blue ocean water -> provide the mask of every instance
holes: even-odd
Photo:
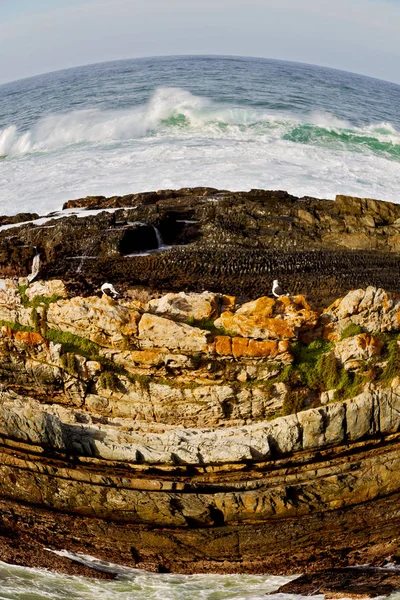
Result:
[[[234,190],[251,188],[284,189],[295,194],[331,198],[340,193],[400,201],[400,86],[350,73],[307,65],[273,60],[226,57],[169,57],[117,61],[67,70],[0,85],[0,215],[25,210],[35,210],[43,213],[59,208],[64,200],[93,194],[108,195],[165,188],[204,185]]]

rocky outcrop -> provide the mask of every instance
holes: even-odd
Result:
[[[135,309],[117,304],[105,295],[100,298],[91,298],[87,299],[80,297],[54,302],[49,305],[46,316],[47,325],[52,328],[84,337],[101,346],[124,347],[124,342],[137,333],[140,315]]]
[[[117,562],[157,569],[185,571],[297,572],[302,568],[319,568],[356,561],[375,562],[398,550],[393,534],[400,522],[398,510],[400,454],[400,351],[397,342],[397,295],[378,289],[354,290],[321,313],[313,309],[303,297],[262,298],[241,304],[216,293],[172,293],[145,301],[135,299],[134,288],[119,299],[68,296],[61,281],[31,283],[3,280],[0,285],[0,381],[0,508],[0,557],[15,561],[29,541],[61,550],[68,530],[68,548]],[[33,551],[31,564],[44,564]],[[329,549],[320,543],[329,539]]]
[[[400,276],[397,257],[400,247],[400,214],[398,205],[366,199],[338,196],[335,201],[293,197],[285,192],[258,190],[247,192],[231,192],[209,188],[195,188],[135,194],[112,198],[92,197],[69,202],[65,206],[66,210],[41,219],[27,215],[26,223],[6,221],[0,232],[0,276],[5,277],[25,276],[30,274],[36,246],[40,254],[40,278],[63,278],[74,295],[93,295],[107,279],[126,291],[133,285],[141,285],[150,291],[201,292],[205,290],[239,297],[241,302],[270,294],[273,279],[280,278],[291,295],[304,294],[317,305],[328,306],[334,298],[356,288],[365,288],[370,285],[400,292]],[[206,314],[210,308],[203,306],[197,314]]]
[[[389,293],[380,288],[378,289],[370,286],[366,289],[354,290],[343,298],[336,301],[324,312],[325,335],[333,340],[337,340],[343,330],[351,324],[359,325],[363,330],[370,333],[377,332],[385,332],[398,331],[400,322],[400,298],[397,294]]]
[[[357,369],[361,367],[361,361],[369,361],[372,357],[380,356],[384,343],[381,338],[364,333],[358,335],[354,335],[339,342],[335,345],[335,356],[337,357],[347,370],[352,369]]]
[[[219,306],[219,302],[224,303],[224,297],[219,298],[216,294],[205,292],[201,294],[189,294],[184,292],[176,293],[171,293],[167,294],[158,299],[151,300],[147,305],[148,312],[163,316],[170,317],[179,320],[187,321],[189,319],[196,321],[211,319],[218,314]],[[229,299],[227,298],[224,304],[228,304]]]
[[[139,336],[142,348],[161,347],[168,347],[173,350],[181,350],[186,351],[201,352],[206,350],[209,332],[181,323],[176,323],[166,318],[150,314],[144,314],[140,320],[139,329]]]
[[[302,295],[292,298],[283,296],[277,300],[269,297],[258,298],[258,300],[244,304],[235,312],[225,311],[215,323],[217,327],[223,328],[243,337],[259,339],[297,339],[299,332],[311,329],[316,325],[318,318],[316,313],[312,311]]]

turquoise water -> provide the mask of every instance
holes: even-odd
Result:
[[[0,86],[0,214],[32,209],[45,212],[59,208],[64,200],[92,194],[109,195],[164,188],[205,185],[236,190],[257,187],[287,190],[295,194],[332,198],[341,193],[399,201],[400,165],[400,86],[353,74],[301,64],[269,60],[226,57],[170,57],[112,62],[53,73]]]

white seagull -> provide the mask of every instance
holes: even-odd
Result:
[[[272,293],[274,297],[278,298],[282,296],[288,296],[288,294],[286,294],[279,284],[278,280],[274,280],[273,283],[272,289]]]
[[[120,295],[115,289],[113,285],[109,283],[104,283],[101,287],[101,292],[102,290],[103,294],[114,299],[115,299]]]

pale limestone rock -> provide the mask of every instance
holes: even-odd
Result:
[[[30,398],[19,396],[3,389],[0,395],[0,435],[31,443],[62,449],[69,453],[120,461],[172,465],[182,463],[199,465],[210,464],[239,463],[245,461],[262,461],[268,458],[287,455],[301,450],[320,449],[346,442],[364,439],[377,432],[379,423],[389,432],[399,431],[399,396],[391,394],[391,390],[367,390],[357,398],[277,419],[268,423],[218,429],[169,428],[159,433],[141,429],[134,430],[132,421],[126,420],[126,426],[122,427],[121,419],[114,421],[110,418],[100,425],[91,421],[90,413],[84,412],[86,422],[82,422],[82,414],[75,409],[54,405],[46,405]],[[107,410],[109,399],[89,394],[86,401],[89,408]]]
[[[19,287],[18,281],[14,279],[0,279],[0,305],[10,306],[11,307],[16,306],[20,306],[22,303]]]
[[[359,306],[361,302],[365,295],[365,291],[360,289],[349,292],[344,298],[341,303],[340,303],[336,312],[338,319],[342,319],[356,313]]]
[[[18,281],[11,279],[0,279],[0,321],[4,321],[12,323],[16,322],[18,319],[18,312],[22,307],[22,301],[18,286]]]
[[[48,281],[35,281],[28,286],[25,293],[29,300],[31,300],[37,296],[41,296],[48,297],[57,296],[61,298],[68,298],[67,288],[62,280],[50,280]]]
[[[271,422],[268,428],[269,443],[272,451],[280,455],[292,453],[301,449],[301,428],[299,424],[298,415],[292,415],[294,414],[278,418]]]
[[[316,448],[323,445],[324,441],[325,423],[323,417],[325,413],[324,409],[300,412],[297,416],[303,432],[302,447],[306,450]]]
[[[185,368],[189,368],[193,367],[193,362],[191,357],[183,354],[177,354],[167,353],[164,359],[164,363],[167,367],[184,369]]]
[[[170,349],[177,349],[192,352],[206,351],[210,332],[181,323],[177,323],[169,319],[155,315],[145,313],[140,320],[139,325],[139,337],[142,348],[161,347],[167,347]]]
[[[58,365],[62,354],[62,345],[57,343],[51,342],[49,342],[48,346],[49,356],[50,362]]]
[[[243,383],[247,381],[248,376],[246,370],[244,369],[242,369],[237,376],[237,380]]]
[[[400,331],[400,298],[394,294],[387,292],[380,288],[369,287],[365,290],[360,289],[351,291],[343,298],[336,301],[323,312],[322,321],[325,326],[324,337],[338,342],[341,333],[349,324],[354,323],[359,325],[366,331],[370,333],[381,332]]]
[[[172,317],[178,320],[187,320],[191,318],[195,320],[210,319],[218,316],[218,299],[217,295],[210,292],[203,292],[202,294],[179,292],[181,293],[169,293],[158,299],[154,299],[149,302],[146,308],[147,312],[155,313],[159,315]]]
[[[321,393],[320,400],[321,404],[328,404],[328,403],[333,401],[334,399],[336,390],[329,390],[325,392],[323,392]]]
[[[100,373],[102,369],[102,366],[100,362],[96,361],[87,360],[85,364],[85,366],[88,378],[90,378],[97,377]]]
[[[98,395],[92,394],[88,394],[85,399],[85,405],[88,409],[94,413],[99,413],[103,414],[106,412],[109,405],[109,399],[105,397]]]
[[[345,339],[336,343],[334,350],[335,355],[345,367],[351,368],[348,364],[355,361],[366,361],[375,356],[380,356],[383,345],[383,341],[379,338],[369,334],[363,333]]]
[[[52,414],[44,410],[38,401],[13,394],[9,394],[3,391],[1,395],[0,412],[0,435],[39,445],[48,446],[61,449],[65,447],[62,429],[62,424],[58,418]]]
[[[94,297],[85,298],[75,297],[69,300],[63,300],[50,304],[47,315],[48,326],[62,331],[67,331],[90,340],[102,346],[118,348],[125,345],[125,338],[137,334],[137,324],[140,317],[139,313],[118,304],[104,295],[100,298]]]
[[[376,394],[378,395],[380,408],[379,415],[379,428],[381,432],[385,434],[398,432],[400,429],[400,383],[397,377],[393,381],[390,389],[377,390]]]
[[[24,326],[31,327],[33,326],[32,317],[32,308],[27,307],[27,308],[22,307],[17,310],[15,317],[15,321],[20,324]],[[41,316],[42,312],[39,307],[36,311],[39,316]]]
[[[345,411],[344,407],[340,402],[326,407],[300,412],[297,416],[303,432],[302,448],[305,450],[341,443],[344,438],[344,423]]]
[[[379,409],[374,400],[374,396],[370,390],[367,389],[356,397],[346,402],[346,435],[349,440],[356,440],[366,436],[374,434],[378,429],[379,425],[378,421]]]
[[[334,403],[325,407],[327,422],[325,429],[325,445],[333,445],[342,443],[345,436],[344,422],[346,414],[345,405],[344,403]]]

